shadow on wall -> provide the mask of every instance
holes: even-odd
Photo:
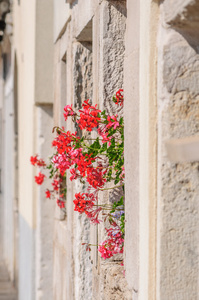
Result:
[[[193,1],[193,2],[189,4],[186,8],[187,9],[182,9],[182,12],[178,13],[177,14],[174,10],[174,17],[172,18],[173,15],[171,13],[167,13],[165,17],[165,19],[166,23],[183,36],[184,38],[189,44],[196,52],[197,53],[199,53],[199,34],[198,36],[199,28],[199,5],[198,1]]]
[[[126,0],[118,0],[120,1],[116,0],[109,0],[110,4],[114,6],[118,11],[126,17],[127,17],[127,9],[126,5],[124,5],[126,2]]]
[[[65,2],[70,3],[70,8],[72,9],[77,3],[78,5],[78,0],[68,0]]]

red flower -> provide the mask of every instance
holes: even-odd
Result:
[[[93,207],[94,203],[92,200],[94,200],[92,194],[82,193],[83,194],[79,193],[76,193],[75,196],[76,199],[73,201],[75,205],[74,211],[78,211],[80,213],[87,213],[87,211]]]
[[[43,183],[44,179],[46,176],[40,172],[39,172],[38,176],[35,176],[35,182],[39,185],[41,185]]]
[[[34,156],[31,156],[30,159],[31,164],[35,166],[36,165],[40,167],[42,166],[46,166],[46,164],[43,159],[38,159],[38,157],[37,159],[38,155]]]
[[[46,190],[45,194],[46,192],[46,198],[50,198],[51,196],[51,194],[49,190]]]
[[[103,177],[106,171],[107,170],[103,171],[103,169],[99,164],[98,168],[96,168],[92,167],[87,169],[87,181],[92,187],[96,189],[98,188],[102,188],[106,182],[106,179],[104,178]]]
[[[76,140],[81,139],[75,135],[77,135],[77,132],[74,133],[74,134],[69,131],[65,132],[60,131],[60,132],[57,137],[53,140],[52,145],[54,147],[56,147],[58,153],[60,154],[71,151],[72,145],[72,141],[78,141]]]
[[[119,106],[122,106],[124,101],[123,89],[119,89],[116,93],[116,102],[114,103],[119,104],[121,105]]]
[[[83,109],[84,110],[79,110],[80,112],[80,119],[76,121],[79,125],[80,129],[85,129],[88,131],[92,131],[92,129],[97,127],[101,119],[98,114],[102,112],[96,108],[97,105],[93,106],[92,106],[87,102],[90,100],[85,100],[83,104],[82,103]]]
[[[60,186],[60,182],[58,180],[54,179],[54,181],[52,183],[53,189],[56,191],[58,191]]]
[[[64,114],[65,122],[67,120],[68,116],[72,116],[75,115],[75,114],[72,108],[72,104],[70,107],[70,105],[66,105],[64,108],[65,113]]]
[[[105,259],[112,257],[114,254],[123,253],[124,249],[124,240],[122,236],[122,234],[119,227],[116,224],[117,228],[112,228],[106,229],[108,236],[107,240],[106,240],[98,246],[98,250],[101,254],[101,256]]]
[[[119,128],[119,122],[117,120],[117,115],[118,117],[117,113],[115,116],[108,116],[107,118],[108,124],[106,125],[106,129],[108,129],[112,127],[114,128],[114,131],[118,126]]]
[[[61,209],[64,208],[65,208],[65,201],[57,199],[57,204]]]
[[[37,161],[37,166],[42,167],[42,166],[46,166],[46,164],[44,160],[42,159],[41,159]]]
[[[34,156],[31,156],[30,159],[31,164],[34,166],[36,165],[38,160],[37,157],[38,155]]]

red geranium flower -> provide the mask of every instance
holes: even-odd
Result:
[[[51,194],[49,190],[46,190],[45,194],[46,192],[46,198],[50,198],[51,196]]]
[[[34,166],[36,165],[38,160],[37,157],[38,155],[34,156],[31,156],[30,159],[31,164]]]
[[[39,185],[41,185],[43,183],[44,179],[46,176],[40,172],[39,172],[38,176],[35,176],[35,182]]]

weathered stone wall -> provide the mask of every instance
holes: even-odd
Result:
[[[117,89],[123,88],[124,56],[125,47],[124,46],[124,37],[126,21],[126,3],[119,1],[103,1],[98,7],[94,16],[93,23],[94,32],[93,33],[93,54],[96,65],[93,66],[95,79],[93,83],[94,95],[94,101],[99,104],[101,110],[105,109],[110,114],[116,113],[116,109],[114,103],[112,102],[112,98]],[[118,257],[114,263],[113,260],[105,261],[97,254],[98,258],[93,267],[93,299],[119,299],[122,294],[123,299],[131,299],[122,269],[121,264],[122,257]],[[107,203],[110,201],[117,201],[119,198],[119,190],[117,193],[107,192],[109,191],[101,193],[100,200],[103,203]],[[102,242],[106,237],[104,227],[102,224],[98,226],[98,243]]]
[[[65,104],[73,104],[75,108],[79,109],[83,100],[91,99],[94,104],[98,103],[101,109],[105,109],[110,113],[115,113],[114,105],[112,101],[112,97],[116,90],[123,87],[124,50],[125,52],[124,41],[126,14],[125,1],[92,1],[84,3],[80,2],[72,4],[71,19],[66,25],[66,30],[59,40],[56,42],[55,49],[55,107],[56,116],[54,120],[56,122],[58,114],[57,110],[60,110],[60,102],[64,103],[62,96],[63,73],[58,65],[65,52],[66,54],[66,85]],[[131,299],[121,264],[122,256],[115,261],[105,262],[101,260],[96,248],[92,249],[92,253],[87,252],[81,242],[100,242],[104,237],[104,228],[97,230],[97,227],[91,226],[86,218],[73,211],[73,198],[75,193],[82,188],[79,183],[73,184],[69,181],[70,174],[68,174],[67,181],[67,198],[66,219],[61,221],[55,221],[54,258],[54,298],[58,300],[61,295],[67,299]],[[107,193],[102,201],[108,201],[109,197],[115,198],[115,195]],[[65,281],[70,282],[70,289],[67,290]],[[67,129],[72,128],[70,123],[67,122]],[[60,277],[59,284],[56,279],[56,276]],[[88,9],[85,11],[85,3]]]
[[[92,300],[92,269],[89,251],[86,251],[86,247],[82,246],[82,242],[86,243],[90,243],[90,223],[88,219],[85,215],[80,215],[74,211],[73,229],[74,239],[73,247],[74,259],[74,289],[75,293],[74,298],[83,300],[86,299]],[[86,41],[81,43],[78,42],[73,44],[73,104],[76,109],[80,109],[83,101],[88,99],[92,99],[92,88],[93,84],[92,69],[92,44]],[[79,191],[85,189],[80,182],[76,182],[74,188],[74,193]],[[79,132],[80,136],[81,134],[80,130]]]
[[[165,141],[172,138],[181,138],[194,135],[198,135],[199,125],[199,113],[198,115],[199,93],[198,83],[199,75],[199,57],[196,45],[199,41],[196,38],[198,30],[198,5],[197,1],[177,1],[171,5],[171,1],[165,1],[161,11],[161,20],[159,37],[158,76],[158,104],[159,108],[158,115],[158,126],[159,132],[158,136],[159,144],[158,159],[159,157],[158,176],[158,243],[159,247],[158,258],[158,299],[198,299],[198,260],[199,256],[198,241],[199,212],[198,163],[172,163],[166,155],[165,146]],[[171,25],[169,29],[167,23]]]
[[[199,223],[198,188],[198,162],[188,163],[180,162],[172,163],[166,153],[164,141],[198,135],[199,123],[198,113],[199,95],[198,81],[199,77],[198,33],[199,27],[199,5],[197,0],[121,0],[80,0],[54,1],[54,9],[50,0],[40,1],[14,1],[15,10],[14,19],[14,46],[19,66],[19,230],[19,300],[35,299],[80,300],[136,299],[143,300],[198,299],[198,227]],[[80,183],[72,184],[67,173],[67,189],[66,212],[60,212],[56,205],[42,197],[45,188],[35,189],[33,168],[29,165],[29,158],[35,151],[45,156],[49,153],[52,122],[52,73],[54,77],[54,125],[64,125],[62,113],[64,105],[72,103],[76,108],[80,108],[83,100],[89,98],[102,109],[106,109],[111,114],[116,112],[111,99],[116,90],[124,86],[125,94],[124,116],[125,122],[125,161],[126,183],[125,195],[126,223],[125,252],[124,259],[126,274],[121,265],[121,257],[107,261],[101,259],[95,247],[90,254],[81,243],[86,242],[100,243],[105,237],[103,226],[92,227],[84,216],[79,216],[73,209],[74,194],[80,187]],[[14,185],[14,158],[8,154],[5,160],[4,193],[7,202],[3,204],[5,231],[5,251],[10,263],[10,273],[13,274],[13,230],[13,211],[14,187],[9,189],[11,180]],[[5,108],[7,123],[1,127],[5,135],[5,153],[14,148],[14,135],[7,135],[14,123],[13,112],[13,86],[8,83],[5,98]],[[101,202],[113,201],[115,194],[107,192],[100,196]],[[52,68],[52,39],[54,43],[54,72]],[[53,39],[52,28],[53,10],[55,23]],[[69,121],[66,130],[74,129]],[[52,241],[52,226],[54,220],[54,237]],[[54,252],[52,255],[52,242],[54,242]]]

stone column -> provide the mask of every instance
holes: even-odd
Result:
[[[54,250],[53,273],[53,299],[61,299],[65,300],[70,299],[74,299],[74,279],[73,262],[74,262],[73,253],[73,187],[69,179],[70,173],[67,176],[66,214],[63,214],[55,202],[54,225]],[[71,24],[68,23],[66,30],[56,43],[54,47],[54,74],[55,78],[54,93],[54,106],[55,110],[54,121],[54,126],[59,125],[63,125],[66,130],[71,130],[70,125],[70,121],[66,123],[62,121],[63,110],[63,106],[72,103],[72,59],[72,49],[71,28]]]
[[[139,105],[140,107],[139,98],[139,67],[140,29],[140,1],[134,0],[136,1],[127,1],[127,13],[128,11],[127,25],[125,39],[125,58],[124,81],[125,101],[124,105],[125,139],[125,196],[126,200],[125,207],[125,216],[126,220],[125,233],[125,259],[126,277],[133,299],[138,299],[139,281],[139,183],[139,152],[140,148],[139,133]]]
[[[36,228],[36,299],[52,299],[53,283],[53,235],[54,211],[54,204],[53,200],[45,198],[45,190],[50,186],[50,180],[46,180],[44,184],[40,188],[38,185],[36,194],[37,198],[36,213],[37,213]],[[37,121],[36,128],[36,139],[37,143],[36,147],[38,155],[43,158],[48,162],[48,159],[52,153],[51,143],[52,139],[53,115],[52,104],[50,105],[41,105],[36,108],[36,117]],[[48,176],[48,171],[45,175]]]
[[[92,300],[92,268],[89,251],[86,251],[86,247],[81,244],[84,243],[90,243],[90,223],[87,217],[83,214],[81,215],[77,212],[73,212],[74,216],[73,223],[73,244],[74,266],[74,285],[75,299],[85,299]],[[88,99],[92,99],[92,88],[93,84],[92,67],[92,41],[85,41],[81,42],[81,40],[73,43],[73,104],[76,109],[80,109],[83,101]],[[76,181],[74,184],[74,193],[83,192],[86,188],[80,182]],[[81,132],[79,128],[73,128],[78,131],[81,136]]]
[[[127,24],[125,40],[126,51],[125,54],[124,87],[125,96],[124,107],[125,139],[125,178],[126,186],[125,191],[126,195],[126,226],[125,249],[125,259],[126,277],[133,299],[156,299],[156,204],[157,200],[156,196],[157,186],[156,188],[157,140],[156,124],[157,122],[157,101],[156,83],[157,73],[156,68],[157,54],[157,48],[156,44],[158,24],[158,4],[153,1],[141,1],[127,1]]]
[[[93,84],[94,98],[94,102],[99,104],[99,108],[102,110],[106,110],[108,114],[121,113],[118,109],[118,112],[112,100],[112,97],[119,88],[123,88],[124,56],[125,47],[124,44],[124,39],[126,20],[126,8],[125,1],[101,1],[95,12],[93,20],[93,73],[94,79]],[[105,261],[98,255],[97,265],[93,267],[93,299],[111,299],[111,297],[122,297],[128,300],[130,296],[125,279],[123,276],[120,258],[115,263],[113,260]],[[113,193],[103,192],[100,196],[100,201],[106,203],[117,199]],[[98,236],[97,240],[100,244],[105,238],[105,232],[103,224],[98,225]]]

